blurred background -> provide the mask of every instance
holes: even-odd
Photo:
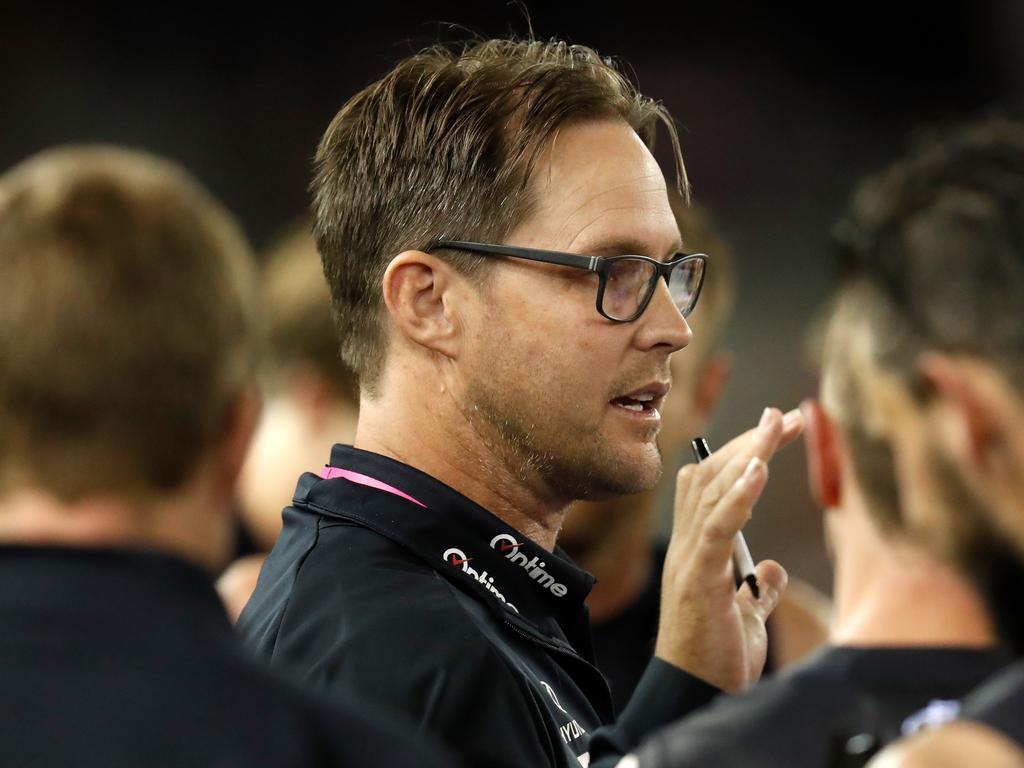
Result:
[[[643,92],[665,102],[678,122],[695,197],[708,207],[736,251],[739,281],[736,312],[725,338],[735,357],[735,373],[710,437],[713,446],[755,423],[767,403],[789,409],[815,390],[816,381],[803,359],[804,330],[829,286],[832,266],[828,235],[854,181],[904,150],[911,132],[992,111],[1019,114],[1024,103],[1024,1],[1004,0],[819,4],[678,2],[671,4],[422,0],[314,8],[295,3],[227,10],[211,4],[201,11],[138,4],[120,11],[91,5],[6,8],[0,14],[0,169],[44,147],[62,142],[103,141],[142,147],[181,161],[237,214],[258,249],[306,208],[310,161],[320,135],[337,109],[355,91],[383,74],[395,60],[426,45],[469,37],[528,33],[587,44],[624,62]],[[800,446],[776,458],[768,488],[746,532],[755,556],[777,558],[793,573],[827,590],[830,576],[821,542],[820,515],[807,494]]]

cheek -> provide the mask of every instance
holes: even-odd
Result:
[[[622,339],[609,333],[608,324],[596,313],[590,285],[553,278],[547,281],[525,280],[496,286],[491,296],[492,304],[479,329],[471,338],[468,348],[473,375],[490,381],[497,390],[508,393],[523,392],[552,406],[579,411],[599,395],[602,406],[611,381],[620,369]]]

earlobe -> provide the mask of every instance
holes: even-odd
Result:
[[[835,426],[816,400],[808,399],[799,404],[804,422],[803,436],[805,445],[810,491],[817,504],[824,509],[837,507],[841,500],[841,484]]]
[[[417,345],[453,358],[457,353],[458,325],[455,321],[451,295],[454,289],[452,270],[446,263],[429,254],[418,251],[406,251],[395,257],[388,266],[382,283],[383,297],[391,319],[400,334]]]

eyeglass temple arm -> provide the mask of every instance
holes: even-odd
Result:
[[[538,249],[528,249],[508,246],[458,241],[449,241],[441,240],[432,244],[430,248],[445,248],[519,258],[565,266],[576,267],[598,272],[599,257],[578,255]]]

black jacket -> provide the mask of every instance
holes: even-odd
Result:
[[[300,479],[292,506],[284,511],[284,528],[261,573],[255,593],[238,624],[256,654],[317,687],[356,690],[396,709],[455,746],[475,764],[493,766],[585,766],[593,732],[613,718],[607,682],[593,665],[587,610],[583,604],[593,580],[560,553],[543,550],[467,498],[418,470],[372,453],[336,445],[330,463],[392,487],[402,495],[342,478],[326,479],[308,473]],[[709,699],[714,690],[666,664],[654,662],[634,707],[601,740],[609,763],[646,731]]]
[[[982,686],[966,700],[961,714],[963,718],[981,722],[1000,732],[1024,748],[1024,661],[1018,661],[994,679]]]
[[[141,552],[0,547],[0,738],[0,764],[14,768],[170,768],[266,768],[365,765],[442,765],[432,748],[405,736],[385,718],[372,719],[352,705],[344,708],[320,701],[253,664],[241,651],[206,573],[168,556]]]
[[[851,768],[864,765],[878,749],[918,725],[932,713],[954,717],[960,699],[1004,664],[1005,656],[994,651],[934,648],[873,648],[833,647],[822,650],[800,665],[752,687],[743,697],[721,696],[712,706],[654,735],[637,753],[641,768],[744,767]]]

